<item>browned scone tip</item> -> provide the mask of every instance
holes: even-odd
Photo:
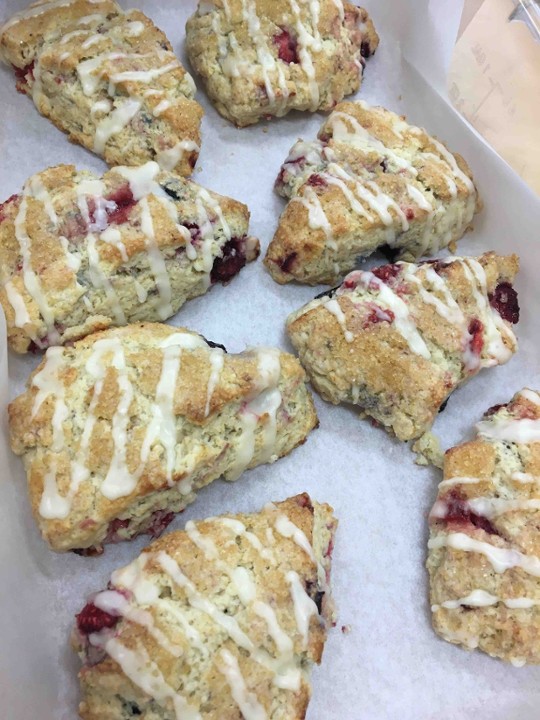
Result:
[[[482,206],[467,163],[424,129],[409,124],[403,117],[383,108],[357,101],[340,103],[325,121],[314,141],[299,140],[292,148],[276,180],[276,191],[289,200],[267,253],[265,263],[273,278],[280,283],[295,281],[310,284],[336,284],[343,275],[356,267],[358,257],[365,257],[384,247],[395,259],[411,260],[434,254],[446,246],[454,250],[455,244],[470,227],[474,215]]]
[[[519,305],[513,284],[519,265],[517,255],[501,256],[489,251],[478,258],[454,257],[417,264],[402,262],[350,273],[339,287],[324,293],[288,317],[287,330],[314,387],[326,400],[336,404],[345,402],[357,405],[387,430],[403,441],[418,438],[428,431],[451,392],[483,369],[506,363],[517,350],[517,342],[511,326],[519,321]]]
[[[220,114],[241,128],[273,116],[282,116],[293,110],[309,111],[330,110],[346,96],[358,91],[362,80],[366,59],[375,53],[379,39],[368,13],[362,8],[341,0],[317,0],[299,3],[292,0],[200,0],[197,10],[186,24],[187,53],[193,68],[202,79],[211,100]]]
[[[259,242],[248,235],[249,211],[243,203],[216,194],[170,171],[162,170],[154,161],[136,168],[122,167],[113,168],[101,177],[68,165],[53,167],[30,177],[21,192],[0,205],[0,299],[7,321],[9,346],[21,354],[73,341],[98,330],[141,320],[164,320],[174,315],[187,300],[203,294],[216,282],[226,283],[259,254]]]
[[[434,629],[445,640],[471,650],[476,648],[518,666],[540,663],[540,398],[538,391],[526,388],[514,395],[510,402],[491,407],[476,427],[477,439],[449,449],[445,455],[444,478],[439,487],[438,496],[430,515],[430,535],[427,565],[431,583],[430,598]]]
[[[194,99],[195,85],[174,54],[167,37],[139,10],[123,11],[114,0],[42,0],[17,13],[0,28],[0,57],[15,68],[18,90],[31,96],[39,112],[68,134],[70,139],[102,156],[109,165],[139,165],[154,159],[166,170],[173,170],[185,176],[190,175],[198,158],[202,109]]]
[[[28,389],[8,406],[12,450],[24,460],[32,511],[43,537],[54,551],[76,550],[83,554],[99,553],[103,544],[129,539],[143,532],[156,538],[178,513],[195,499],[197,490],[220,477],[235,481],[246,469],[277,460],[303,442],[318,421],[304,372],[296,358],[273,348],[257,348],[234,355],[192,331],[160,324],[138,324],[96,333],[68,347],[51,347],[28,381]]]
[[[259,513],[221,516],[186,524],[185,531],[171,532],[145,549],[133,563],[113,573],[107,589],[91,597],[78,616],[72,642],[84,664],[79,674],[82,693],[80,716],[84,720],[125,720],[137,716],[167,720],[266,720],[303,720],[310,700],[310,666],[321,661],[328,626],[335,623],[329,585],[333,539],[337,523],[330,506],[312,501],[306,493],[266,507]]]

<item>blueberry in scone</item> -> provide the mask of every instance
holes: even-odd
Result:
[[[275,190],[288,201],[264,261],[273,278],[280,283],[295,281],[310,284],[335,284],[358,264],[358,258],[366,257],[378,249],[388,249],[395,259],[414,260],[447,247],[454,249],[456,243],[470,226],[474,215],[480,208],[480,201],[467,164],[459,155],[451,153],[444,144],[393,112],[358,101],[340,103],[323,124],[315,141],[299,141],[294,145],[277,178]]]
[[[169,720],[266,720],[303,720],[310,698],[310,671],[313,664],[321,662],[328,626],[333,623],[333,606],[329,587],[333,538],[337,523],[330,506],[312,501],[306,493],[266,507],[258,513],[221,516],[186,524],[185,531],[170,533],[147,547],[133,563],[112,573],[108,588],[92,597],[77,616],[72,642],[83,663],[79,676],[82,694],[79,716],[85,720],[122,720],[136,716]]]
[[[192,67],[202,79],[211,100],[220,114],[241,127],[256,123],[262,118],[284,115],[292,110],[313,111],[331,109],[346,96],[359,89],[366,59],[376,51],[379,38],[366,11],[348,2],[340,0],[247,0],[200,0],[197,10],[186,24],[187,50]]]
[[[434,630],[444,639],[470,650],[476,648],[516,665],[540,664],[540,394],[530,389],[524,389],[514,395],[510,402],[491,408],[476,426],[477,434],[475,439],[452,448],[445,453],[444,478],[440,484],[437,498],[430,515],[430,535],[427,565],[431,584],[430,597]]]
[[[109,165],[139,165],[154,159],[164,170],[173,170],[185,176],[190,175],[198,158],[202,109],[194,99],[195,85],[174,54],[167,37],[139,10],[124,11],[112,0],[44,0],[33,4],[7,21],[0,30],[0,57],[15,69],[18,90],[31,96],[39,112],[48,118],[73,141],[103,157]]]
[[[295,357],[272,348],[257,348],[232,356],[194,332],[161,324],[137,324],[96,333],[68,347],[51,347],[28,381],[27,390],[8,406],[12,449],[25,461],[32,512],[44,538],[55,551],[77,550],[85,554],[100,552],[102,544],[126,540],[144,532],[156,537],[173,518],[194,500],[198,489],[221,477],[235,481],[246,469],[277,460],[303,442],[318,420],[305,380],[305,373]]]
[[[507,362],[518,348],[512,325],[520,319],[517,295],[512,284],[518,269],[518,256],[500,256],[490,252],[478,257],[454,257],[417,264],[402,262],[350,273],[339,287],[325,293],[288,317],[287,330],[314,387],[325,399],[335,404],[344,402],[356,405],[386,429],[402,440],[416,439],[428,431],[435,420],[440,408],[453,391],[481,370]]]
[[[215,283],[229,281],[246,263],[255,259],[259,251],[258,241],[248,236],[249,210],[242,203],[216,194],[172,172],[161,170],[154,161],[137,168],[115,167],[100,177],[72,166],[57,166],[32,176],[26,183],[22,192],[0,205],[0,301],[7,319],[9,345],[19,353],[73,341],[99,329],[144,320],[164,320],[174,315],[186,300],[203,294]]]

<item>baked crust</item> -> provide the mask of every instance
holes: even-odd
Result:
[[[143,320],[163,320],[175,314],[186,300],[205,293],[213,283],[229,281],[247,262],[255,259],[259,251],[258,241],[247,236],[250,211],[241,203],[206,190],[195,183],[171,172],[161,170],[155,162],[137,168],[117,167],[100,177],[69,165],[54,167],[30,177],[22,192],[0,206],[0,301],[6,315],[10,347],[20,353],[69,342],[101,329]]]
[[[221,476],[234,481],[245,469],[276,460],[304,442],[309,431],[318,424],[311,396],[305,385],[305,373],[294,356],[264,347],[231,356],[193,332],[160,324],[138,324],[96,333],[68,347],[49,348],[42,363],[29,378],[27,391],[8,406],[12,449],[25,461],[32,512],[44,538],[55,551],[94,548],[145,532],[156,535],[194,498],[196,490]]]
[[[283,116],[291,110],[330,110],[344,97],[359,89],[366,59],[376,51],[379,39],[366,10],[340,0],[317,0],[311,3],[297,3],[292,0],[200,0],[197,12],[186,23],[187,52],[192,67],[202,79],[211,100],[220,114],[241,127],[258,122],[262,117]]]
[[[304,720],[310,696],[309,672],[313,663],[320,663],[328,625],[333,621],[329,582],[333,536],[337,523],[329,506],[317,504],[304,494],[267,507],[259,513],[220,517],[186,525],[186,531],[170,533],[148,547],[131,565],[112,574],[109,590],[94,596],[78,616],[72,642],[85,663],[79,675],[83,697],[79,715],[85,720],[122,720],[136,716],[172,720],[181,717],[209,720],[238,720],[243,717]],[[154,682],[148,682],[152,669]]]
[[[9,20],[0,30],[0,54],[3,60],[15,67],[18,90],[31,96],[39,112],[69,135],[69,139],[102,156],[109,165],[139,165],[154,159],[166,170],[174,170],[184,176],[190,175],[197,160],[200,142],[200,125],[203,113],[201,106],[194,100],[195,86],[191,77],[176,58],[166,37],[144,14],[136,10],[125,12],[112,0],[49,0],[34,4]]]
[[[503,257],[491,252],[477,258],[451,258],[416,264],[402,262],[375,268],[372,272],[356,271],[347,276],[341,286],[319,297],[288,317],[287,330],[314,387],[327,400],[336,404],[343,402],[359,405],[364,412],[402,440],[418,438],[430,428],[443,404],[453,390],[483,369],[508,361],[518,346],[509,322],[517,322],[519,315],[517,296],[511,285],[518,270],[518,259],[515,255]]]
[[[427,566],[431,580],[430,601],[432,606],[434,630],[444,639],[469,649],[478,648],[492,656],[520,665],[540,662],[540,536],[539,531],[540,493],[538,481],[540,474],[540,394],[526,389],[517,393],[509,403],[491,408],[477,426],[477,438],[448,450],[445,456],[443,481],[439,487],[438,497],[430,515],[430,536]]]
[[[482,207],[469,168],[464,160],[422,129],[406,123],[405,118],[381,107],[372,107],[361,101],[340,103],[323,124],[314,142],[300,140],[293,146],[276,182],[276,191],[289,200],[267,253],[265,263],[273,278],[281,284],[294,280],[309,284],[335,284],[343,275],[356,267],[358,257],[366,257],[385,245],[395,258],[410,260],[434,254],[448,245],[452,249],[471,224],[474,213]]]

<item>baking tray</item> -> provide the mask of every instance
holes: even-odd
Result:
[[[408,447],[361,420],[352,409],[331,406],[316,398],[321,424],[304,445],[279,462],[247,472],[235,485],[219,481],[200,492],[198,500],[169,527],[180,530],[187,521],[226,512],[248,512],[306,490],[315,498],[333,505],[340,520],[333,565],[333,585],[339,612],[338,626],[330,632],[321,667],[313,672],[314,691],[307,720],[537,720],[540,716],[540,668],[515,668],[477,652],[472,654],[439,640],[431,629],[425,563],[428,513],[441,475],[436,469],[418,467]],[[444,98],[444,73],[459,21],[460,3],[407,0],[374,0],[366,3],[381,36],[381,46],[368,66],[360,98],[407,114],[412,122],[426,127],[468,158],[486,207],[458,248],[461,254],[479,254],[487,249],[521,254],[523,266],[517,283],[523,315],[518,328],[520,351],[506,366],[483,372],[454,394],[435,426],[445,448],[470,436],[484,409],[507,399],[525,384],[540,389],[538,304],[540,201],[460,118]],[[30,516],[22,463],[9,452],[4,408],[8,399],[18,394],[39,357],[10,357],[7,377],[5,341],[0,347],[0,397],[3,421],[0,437],[0,718],[8,720],[73,720],[77,715],[79,662],[68,645],[73,617],[88,594],[105,586],[112,570],[132,560],[146,543],[144,539],[107,548],[104,556],[96,558],[52,554],[42,542]],[[239,131],[218,116],[200,90],[198,98],[206,108],[201,156],[194,178],[203,185],[246,202],[252,211],[252,229],[266,249],[284,204],[272,191],[273,181],[289,148],[298,137],[314,138],[323,117],[297,114]],[[171,322],[193,328],[237,353],[250,345],[276,345],[290,349],[283,329],[287,314],[313,297],[318,289],[273,283],[260,261],[246,268],[228,287],[215,287],[208,295],[190,302]],[[105,163],[68,140],[36,112],[29,99],[16,93],[9,69],[0,70],[1,199],[19,191],[29,174],[62,162],[104,172]],[[130,3],[146,12],[168,35],[183,61],[184,23],[196,4],[195,0]],[[27,4],[21,0],[2,1],[0,11],[6,17]]]

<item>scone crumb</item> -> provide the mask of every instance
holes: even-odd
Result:
[[[444,454],[441,449],[439,439],[432,432],[428,431],[421,436],[412,446],[412,449],[416,454],[415,464],[425,466],[432,465],[438,468],[443,468],[443,462]]]

